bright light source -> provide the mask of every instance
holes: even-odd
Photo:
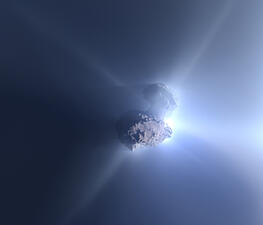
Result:
[[[165,118],[164,121],[170,128],[174,131],[174,130],[176,126],[175,121],[175,117],[167,117],[169,118]]]
[[[175,122],[175,116],[171,116],[166,118],[165,117],[164,122],[172,129],[172,133],[173,132],[171,137],[170,138],[166,138],[163,142],[163,143],[167,143],[171,141],[173,138],[173,136],[175,132],[176,123]]]

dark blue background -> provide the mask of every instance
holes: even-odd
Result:
[[[239,118],[249,110],[236,100],[246,88],[246,69],[235,69],[244,62],[254,65],[255,61],[241,58],[246,49],[243,44],[252,38],[245,32],[251,25],[249,18],[254,14],[253,10],[258,6],[256,2],[235,1],[233,8],[224,15],[225,7],[231,1],[199,0],[161,0],[109,1],[105,0],[87,1],[12,1],[0,2],[0,64],[0,90],[1,102],[0,133],[1,137],[0,146],[1,189],[0,196],[0,224],[7,225],[131,225],[257,225],[257,207],[254,194],[246,180],[227,156],[212,144],[201,138],[185,132],[179,132],[171,144],[133,155],[119,144],[114,129],[115,120],[126,110],[146,107],[144,102],[139,96],[142,85],[157,81],[166,82],[168,86],[179,87],[197,98],[195,118],[207,119],[207,126],[211,127],[231,120],[233,116]],[[180,86],[181,74],[172,70],[182,71],[196,64],[190,59],[197,57],[199,52],[204,53],[216,36],[216,40],[195,71],[190,71],[191,79],[184,86]],[[253,109],[256,98],[252,99],[249,109]],[[255,95],[251,92],[243,100]],[[241,87],[235,86],[237,78]]]

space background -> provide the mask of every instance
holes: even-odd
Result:
[[[64,0],[1,0],[0,5],[0,97],[1,101],[0,120],[0,225],[214,225],[263,225],[263,116],[263,14],[263,2],[259,0],[82,0],[73,1]],[[158,146],[130,152],[118,139],[115,127],[116,120],[124,113],[132,109],[145,110],[148,106],[140,93],[146,85],[161,82],[175,91],[178,106],[175,113],[166,120],[174,130],[173,137]]]

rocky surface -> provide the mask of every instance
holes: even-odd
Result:
[[[162,120],[160,120],[149,114],[145,112],[136,111],[132,111],[127,113],[121,117],[117,124],[117,129],[120,141],[125,145],[131,150],[133,151],[141,147],[155,146],[163,142],[167,138],[171,137],[172,133],[172,129]]]

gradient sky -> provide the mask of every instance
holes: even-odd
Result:
[[[262,10],[263,4],[262,0],[132,0],[115,0],[57,1],[9,0],[0,2],[0,41],[1,73],[0,77],[1,107],[0,149],[1,185],[0,189],[1,225],[184,225],[263,225],[263,194],[262,168],[263,126],[263,78],[262,74],[263,42]],[[171,119],[175,125],[176,133],[170,141],[154,148],[132,153],[119,143],[115,130],[115,121],[122,113],[132,109],[147,109],[146,102],[140,97],[143,86],[156,82],[162,82],[174,90],[178,99],[178,109]]]

